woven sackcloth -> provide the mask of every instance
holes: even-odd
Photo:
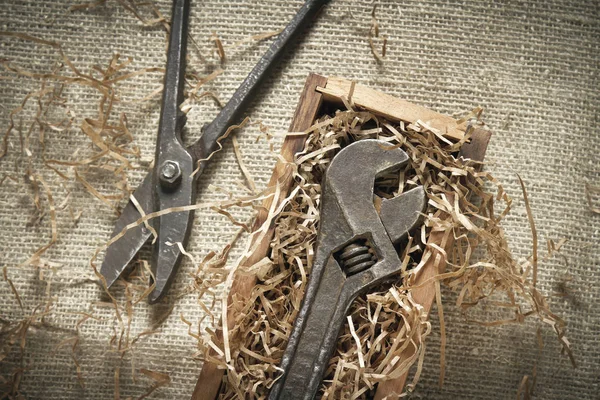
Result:
[[[468,321],[455,306],[457,293],[444,291],[447,338],[445,383],[439,388],[440,336],[434,309],[424,370],[414,398],[514,399],[523,376],[536,374],[534,399],[599,399],[600,387],[600,216],[591,211],[586,198],[586,185],[600,185],[600,135],[598,107],[600,99],[600,7],[597,0],[503,1],[375,1],[380,36],[373,41],[378,52],[387,36],[387,51],[382,63],[375,60],[368,41],[374,3],[365,1],[333,0],[269,78],[248,111],[252,123],[237,133],[243,158],[259,189],[265,188],[275,161],[258,121],[274,133],[286,132],[307,74],[312,71],[327,76],[341,76],[450,115],[484,107],[484,119],[494,134],[487,156],[488,167],[514,199],[513,210],[503,225],[515,258],[525,259],[531,255],[532,236],[517,174],[525,181],[538,232],[543,259],[547,240],[567,239],[558,256],[540,262],[538,288],[550,297],[550,308],[568,323],[567,333],[579,368],[573,368],[550,328],[535,321],[485,328]],[[0,263],[22,302],[22,309],[8,280],[0,279],[0,324],[18,329],[31,313],[43,313],[50,297],[52,306],[12,344],[5,335],[0,339],[7,356],[0,362],[1,385],[20,375],[19,392],[27,399],[80,399],[139,398],[156,382],[144,370],[170,375],[170,382],[151,393],[150,398],[189,398],[202,364],[191,356],[199,350],[182,317],[192,324],[191,332],[213,326],[194,293],[154,306],[137,304],[128,339],[155,328],[155,333],[141,336],[123,356],[116,351],[114,310],[100,305],[109,301],[97,284],[89,263],[96,249],[108,239],[117,216],[114,210],[89,192],[74,175],[72,167],[53,164],[66,178],[44,165],[42,159],[81,160],[94,149],[80,127],[84,118],[97,118],[100,95],[95,89],[68,81],[59,95],[61,104],[38,116],[38,97],[30,97],[22,111],[14,113],[30,93],[41,90],[42,79],[15,73],[14,68],[39,74],[50,73],[64,61],[57,47],[2,33],[0,41],[0,100],[0,135],[14,125],[7,140],[7,153],[0,161]],[[135,2],[142,19],[158,18],[142,0],[90,1],[90,8],[69,9],[88,0],[5,0],[0,2],[0,31],[25,34],[58,44],[79,72],[101,77],[92,67],[106,68],[116,52],[122,61],[132,58],[127,71],[165,67],[165,27],[159,22],[146,26],[130,11]],[[203,76],[220,67],[225,71],[203,87],[226,101],[272,40],[240,40],[282,28],[300,6],[302,1],[192,0],[189,72]],[[151,71],[122,81],[111,117],[115,125],[123,112],[141,154],[138,169],[129,171],[129,185],[136,188],[153,157],[160,96],[144,99],[161,86],[161,71]],[[200,203],[247,195],[230,140],[202,176]],[[224,216],[209,209],[198,209],[188,251],[198,262],[211,251],[219,252],[239,229]],[[218,113],[218,104],[208,96],[195,101],[188,117],[187,132],[193,136]],[[105,195],[117,193],[115,175],[97,168],[85,172],[86,181]],[[51,241],[51,212],[47,191],[52,194],[57,219],[57,241],[32,265],[22,265],[35,251]],[[194,266],[186,258],[170,291],[177,294],[189,286]],[[162,16],[170,17],[170,0],[154,1]],[[224,45],[226,61],[219,63],[213,31]],[[40,143],[40,124],[29,125],[36,119],[57,124],[44,129],[44,144]],[[499,316],[482,309],[468,317],[489,320]],[[250,212],[234,209],[235,218],[245,222]],[[42,216],[35,214],[36,192],[44,211]],[[230,253],[230,266],[241,253],[239,245]],[[48,78],[47,85],[57,91],[61,82]],[[74,77],[65,65],[55,73]],[[69,211],[82,214],[76,224]],[[545,347],[540,351],[537,327]],[[122,299],[122,287],[114,292]],[[280,146],[281,135],[272,142]]]

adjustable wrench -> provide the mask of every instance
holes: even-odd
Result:
[[[341,150],[333,159],[326,172],[322,189],[321,219],[314,262],[302,306],[296,320],[280,365],[283,372],[269,394],[269,399],[311,400],[315,397],[349,307],[355,298],[400,270],[401,261],[395,247],[418,222],[426,201],[423,187],[419,186],[391,199],[383,200],[378,211],[374,204],[374,183],[376,177],[402,167],[408,160],[407,153],[381,140],[370,139],[357,141]]]

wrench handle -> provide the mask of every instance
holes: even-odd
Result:
[[[272,388],[268,400],[286,399],[295,400],[312,400],[316,394],[335,346],[337,338],[345,320],[345,316],[354,297],[345,285],[346,278],[336,261],[331,257],[324,269],[322,279],[312,281],[318,283],[318,287],[307,287],[307,293],[290,338],[298,338],[290,341],[295,347],[288,346],[282,359],[280,367],[285,371],[283,375]]]
[[[272,74],[272,68],[282,55],[287,46],[294,43],[304,27],[309,23],[330,0],[306,0],[305,2],[282,32],[275,38],[266,52],[260,59],[234,93],[230,99],[214,120],[207,126],[198,141],[187,149],[194,154],[196,160],[206,159],[218,146],[218,141],[225,133],[230,126],[239,122],[249,103],[260,87],[263,80]],[[201,173],[206,163],[204,161],[201,165]]]

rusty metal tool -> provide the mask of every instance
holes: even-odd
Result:
[[[388,279],[400,271],[401,261],[396,249],[410,230],[418,224],[426,199],[423,187],[419,186],[390,199],[383,199],[378,210],[374,202],[374,186],[376,177],[402,167],[408,160],[407,153],[381,140],[368,139],[355,142],[342,149],[333,159],[326,172],[322,188],[321,219],[314,262],[302,305],[296,320],[280,365],[283,374],[274,385],[268,399],[312,400],[315,396],[350,306],[356,297]]]
[[[278,60],[285,49],[328,0],[307,0],[284,30],[279,34],[215,119],[203,129],[201,137],[187,149],[182,142],[182,131],[187,117],[179,108],[184,98],[185,67],[190,0],[174,0],[170,36],[154,167],[133,194],[143,211],[147,214],[175,207],[184,207],[195,203],[197,179],[206,166],[208,156],[218,148],[218,139],[222,137],[229,126],[237,122],[262,81],[268,74],[271,66]],[[154,247],[151,262],[155,286],[149,297],[150,304],[156,302],[166,293],[182,257],[182,252],[177,243],[185,247],[189,238],[193,219],[193,210],[168,213],[150,220],[151,225],[158,233]],[[108,247],[100,272],[105,279],[108,287],[112,285],[151,235],[151,230],[142,224],[126,231],[124,235]],[[138,220],[141,216],[133,201],[129,201],[115,225],[111,238],[119,235],[129,225]]]

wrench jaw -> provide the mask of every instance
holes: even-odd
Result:
[[[390,199],[384,199],[381,204],[379,216],[391,241],[396,245],[406,238],[409,232],[417,226],[418,226],[422,218],[422,212],[425,208],[427,199],[424,188],[421,185],[405,192],[400,195]],[[415,210],[412,214],[405,210]]]
[[[315,259],[301,308],[296,320],[280,365],[284,372],[270,392],[269,399],[311,400],[315,397],[330,358],[352,302],[359,296],[401,269],[401,261],[395,246],[417,222],[425,203],[425,196],[422,188],[416,188],[394,199],[383,201],[379,212],[373,203],[375,177],[399,168],[409,159],[405,152],[380,140],[361,140],[346,147],[333,159],[325,175],[323,186],[321,209],[321,224],[317,240]],[[388,225],[393,232],[388,232]]]

